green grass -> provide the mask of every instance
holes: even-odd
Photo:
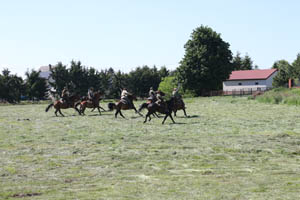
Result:
[[[269,91],[262,95],[257,97],[257,99],[259,102],[266,103],[279,104],[296,105],[300,105],[300,89],[298,88],[289,89],[285,88],[277,88],[270,91]]]
[[[176,124],[172,124],[168,118],[165,125],[161,125],[162,119],[152,119],[151,123],[143,124],[143,119],[131,111],[124,111],[125,119],[120,118],[116,120],[112,112],[103,112],[101,117],[95,112],[86,111],[87,116],[78,116],[74,110],[62,110],[66,117],[55,117],[52,108],[48,113],[44,113],[45,105],[0,106],[0,199],[79,199],[208,199],[263,199],[300,199],[300,122],[300,109],[295,106],[265,104],[243,98],[220,97],[196,98],[185,99],[189,118],[184,118],[181,110],[177,112]],[[143,102],[135,102],[136,106]]]

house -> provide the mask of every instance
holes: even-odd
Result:
[[[277,69],[263,69],[261,70],[249,70],[233,71],[230,76],[227,80],[223,82],[223,92],[225,93],[237,91],[263,91],[272,88],[272,84],[273,80],[277,73]]]
[[[44,78],[48,80],[51,73],[50,69],[51,65],[47,66],[41,66],[39,69],[40,73],[40,77]]]

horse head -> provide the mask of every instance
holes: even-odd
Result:
[[[97,100],[99,100],[103,94],[102,92],[98,91],[94,93],[94,98]]]
[[[71,95],[69,98],[70,101],[73,102],[80,100],[80,96],[77,94],[73,94],[75,95]]]
[[[134,100],[137,101],[137,97],[135,95],[131,94],[129,94],[128,97],[132,102]]]

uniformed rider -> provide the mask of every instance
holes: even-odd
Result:
[[[89,87],[88,94],[88,100],[90,101],[95,105],[94,95],[95,97],[94,93],[94,89],[92,86],[90,89]]]
[[[157,99],[155,92],[153,89],[153,87],[150,87],[149,94],[148,92],[149,95],[148,100],[153,101],[151,102],[155,102]]]
[[[61,97],[64,104],[65,103],[69,103],[69,96],[70,94],[67,87],[65,86],[63,90],[62,91]]]
[[[128,95],[132,95],[132,94],[128,92],[126,88],[123,88],[121,94],[121,100],[126,101],[124,102],[128,103],[128,104],[131,108],[133,106],[133,102],[131,102],[131,101],[128,97]]]

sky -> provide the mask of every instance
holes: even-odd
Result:
[[[192,31],[202,25],[210,27],[216,32],[221,34],[222,39],[230,44],[230,49],[235,56],[238,50],[243,57],[247,52],[259,69],[271,68],[275,61],[284,59],[292,63],[300,51],[300,28],[299,24],[300,16],[300,1],[296,0],[179,0],[83,0],[53,0],[49,1],[33,0],[0,0],[0,70],[7,68],[14,74],[23,76],[28,69],[37,69],[41,66],[54,65],[58,62],[69,64],[71,60],[80,61],[87,67],[93,67],[99,70],[111,67],[122,72],[128,72],[139,66],[147,65],[151,67],[155,65],[159,67],[164,66],[171,70],[176,69],[185,52],[184,45],[190,38]]]

